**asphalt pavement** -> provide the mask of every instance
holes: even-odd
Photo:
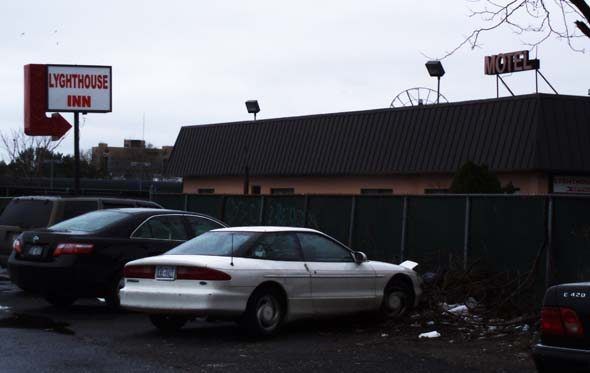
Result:
[[[498,341],[482,341],[461,345],[448,340],[417,340],[418,330],[408,329],[407,325],[381,325],[363,316],[343,319],[302,321],[288,326],[275,338],[258,340],[245,337],[233,323],[194,321],[175,335],[162,335],[156,331],[143,314],[110,311],[101,301],[95,299],[80,301],[66,311],[48,305],[41,299],[20,291],[7,280],[5,275],[0,271],[0,372],[175,372],[180,371],[203,372],[302,372],[332,372],[478,372],[534,372],[526,350],[500,350]]]

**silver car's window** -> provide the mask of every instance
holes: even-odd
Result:
[[[162,239],[163,240],[184,240],[188,239],[182,218],[181,216],[175,216],[157,216],[148,220],[137,229],[133,235],[133,238]]]
[[[352,262],[353,259],[350,251],[339,244],[320,235],[311,233],[297,233],[303,252],[306,261],[315,262]]]
[[[303,260],[297,239],[293,233],[268,233],[262,235],[249,249],[246,257],[257,259],[261,259],[283,261],[303,261]]]
[[[204,233],[214,229],[223,228],[223,226],[211,220],[194,216],[185,216],[189,224],[190,230],[190,234],[194,237],[199,236]]]
[[[54,230],[82,231],[83,232],[95,232],[125,219],[130,216],[129,214],[117,211],[107,210],[101,210],[92,212],[70,219],[63,221],[48,228]]]
[[[166,255],[199,255],[222,256],[243,256],[241,254],[251,241],[256,239],[259,234],[252,232],[219,232],[211,231],[203,234],[186,242],[167,252]]]

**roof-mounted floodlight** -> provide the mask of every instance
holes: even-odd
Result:
[[[440,91],[440,78],[445,75],[445,71],[443,67],[441,62],[437,60],[433,60],[435,61],[428,61],[425,65],[427,69],[430,76],[432,77],[436,77],[437,79],[437,104],[439,103]]]
[[[256,120],[256,114],[261,111],[257,100],[249,100],[245,102],[245,104],[247,108],[248,113],[254,114],[254,120]]]

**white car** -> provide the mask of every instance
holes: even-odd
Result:
[[[327,235],[313,229],[282,227],[238,227],[212,230],[180,245],[163,255],[141,259],[128,263],[125,268],[125,286],[120,292],[121,304],[124,308],[148,313],[153,324],[160,330],[172,331],[180,328],[193,317],[228,318],[238,321],[250,334],[269,335],[276,333],[285,322],[304,317],[342,314],[377,310],[387,317],[398,317],[417,304],[421,291],[419,275],[412,269],[418,264],[408,260],[400,265],[368,260],[364,253],[354,251]]]

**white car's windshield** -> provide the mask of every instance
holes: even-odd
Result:
[[[210,231],[180,245],[164,254],[167,255],[198,255],[221,256],[239,256],[243,249],[250,242],[258,237],[260,233],[252,232],[244,232]]]

